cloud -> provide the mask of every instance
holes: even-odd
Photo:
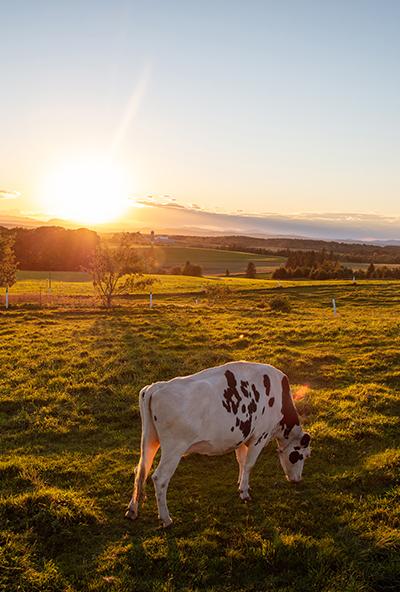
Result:
[[[20,193],[16,191],[0,189],[0,199],[13,199],[17,198],[21,195]]]
[[[286,215],[267,212],[259,213],[229,212],[213,211],[202,208],[197,204],[184,205],[163,197],[153,196],[142,198],[136,198],[136,202],[143,207],[135,215],[136,223],[152,227],[156,230],[161,228],[170,232],[184,233],[197,232],[204,234],[208,232],[230,234],[245,234],[255,236],[293,236],[323,239],[368,241],[400,239],[400,217],[379,215],[375,213],[346,212],[342,213],[299,213]]]

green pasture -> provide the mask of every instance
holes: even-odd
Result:
[[[215,276],[199,277],[164,275],[144,275],[154,279],[154,284],[143,291],[131,295],[136,297],[142,295],[147,298],[150,289],[155,296],[162,295],[176,296],[193,294],[195,297],[205,290],[207,286],[227,286],[232,290],[239,293],[245,293],[251,298],[250,292],[255,291],[260,295],[262,291],[281,290],[294,290],[301,289],[304,293],[313,292],[313,286],[319,286],[320,292],[327,292],[327,303],[335,294],[337,289],[349,288],[352,294],[355,290],[350,280],[334,280],[326,281],[304,280],[277,281],[261,275],[255,279],[249,279],[241,277],[219,277]],[[51,296],[64,296],[68,297],[81,296],[94,296],[95,292],[92,284],[89,275],[83,272],[51,272],[51,292],[49,298],[48,283],[49,272],[32,271],[17,271],[17,281],[9,290],[11,307],[16,302],[20,304],[24,302],[24,295],[27,295],[27,303],[30,295],[37,297],[41,292],[43,303],[51,302]],[[400,282],[393,280],[384,281],[376,280],[362,280],[357,283],[359,294],[361,290],[367,290],[369,299],[369,290],[380,286],[382,290],[390,289],[395,294]],[[0,296],[0,302],[4,301],[4,288]],[[19,296],[17,300],[13,301],[13,295]],[[55,298],[54,303],[58,303]]]
[[[22,305],[0,313],[0,591],[5,592],[128,592],[133,591],[290,592],[393,592],[400,588],[400,453],[399,449],[400,325],[400,283],[374,281],[352,286],[347,282],[287,283],[276,289],[277,282],[232,280],[233,294],[212,305],[202,296],[197,305],[193,296],[172,293],[157,297],[153,310],[136,300],[108,312],[100,307],[31,309]],[[312,456],[306,463],[303,482],[295,487],[284,479],[273,443],[262,453],[252,474],[253,502],[243,505],[236,490],[237,467],[234,454],[210,458],[195,455],[183,460],[171,482],[168,498],[174,526],[166,531],[159,529],[152,484],[148,483],[148,497],[138,521],[129,524],[123,514],[131,493],[134,466],[139,457],[140,425],[137,396],[142,385],[238,359],[271,363],[288,373],[304,427],[312,434]],[[292,309],[286,314],[270,307],[275,296],[284,296]],[[190,290],[204,279],[168,277],[166,281],[189,281]],[[337,298],[338,315],[332,316],[331,297]]]
[[[285,258],[277,256],[267,256],[234,251],[228,251],[216,249],[199,248],[176,246],[155,246],[154,251],[157,262],[160,266],[166,267],[183,266],[189,260],[192,264],[201,265],[204,275],[214,275],[225,274],[227,268],[233,274],[245,272],[248,262],[253,261],[260,272],[266,272],[280,266],[284,263]]]
[[[154,275],[144,277],[152,277],[155,281],[151,289],[154,294],[200,292],[204,290],[207,285],[226,285],[233,289],[245,289],[278,286],[278,282],[270,280],[250,280],[238,277],[196,277],[152,274]],[[69,296],[80,295],[94,295],[94,290],[89,275],[82,272],[51,272],[51,293],[57,295],[65,295]],[[44,295],[48,293],[49,281],[49,276],[48,272],[20,271],[17,274],[17,281],[10,289],[10,298],[12,303],[12,294],[27,294],[40,292]],[[287,285],[294,285],[294,282],[286,282]],[[146,292],[150,292],[150,288],[146,288]]]

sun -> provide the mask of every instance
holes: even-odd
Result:
[[[79,223],[91,224],[104,223],[114,220],[122,215],[129,205],[129,196],[127,176],[124,170],[116,164],[108,160],[90,161],[81,161],[75,162],[69,162],[55,168],[44,180],[41,195],[41,204],[46,214],[52,217],[59,217]]]

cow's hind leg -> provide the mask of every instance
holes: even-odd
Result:
[[[145,483],[149,473],[155,456],[159,448],[159,442],[156,440],[142,442],[142,447],[140,460],[138,465],[135,470],[135,477],[133,494],[124,517],[134,520],[137,518],[138,514],[139,504],[143,496],[144,492]]]
[[[246,458],[242,472],[241,478],[239,486],[240,498],[244,501],[250,501],[251,499],[249,492],[249,481],[250,473],[263,447],[258,447],[253,444],[249,444],[248,450]]]
[[[237,482],[239,486],[241,481],[244,465],[246,460],[248,449],[246,445],[242,443],[242,445],[235,449],[235,453],[237,461],[239,465],[239,474]]]
[[[157,468],[154,472],[152,476],[156,495],[159,519],[161,520],[163,527],[167,527],[173,523],[168,510],[166,497],[169,483],[178,465],[185,450],[180,450],[168,451],[162,449],[160,462]]]

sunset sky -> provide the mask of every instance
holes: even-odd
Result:
[[[148,224],[152,213],[156,225],[173,226],[175,212],[180,208],[179,226],[195,227],[201,215],[217,214],[204,226],[234,229],[242,216],[251,215],[255,220],[273,214],[289,221],[286,232],[307,232],[290,224],[291,219],[317,225],[320,219],[336,221],[335,236],[345,238],[356,235],[354,219],[367,237],[390,237],[397,232],[400,213],[400,83],[400,35],[400,3],[396,1],[202,1],[27,1],[15,0],[1,6],[0,64],[1,68],[0,118],[0,215],[29,217],[43,220],[54,217],[86,223]]]

